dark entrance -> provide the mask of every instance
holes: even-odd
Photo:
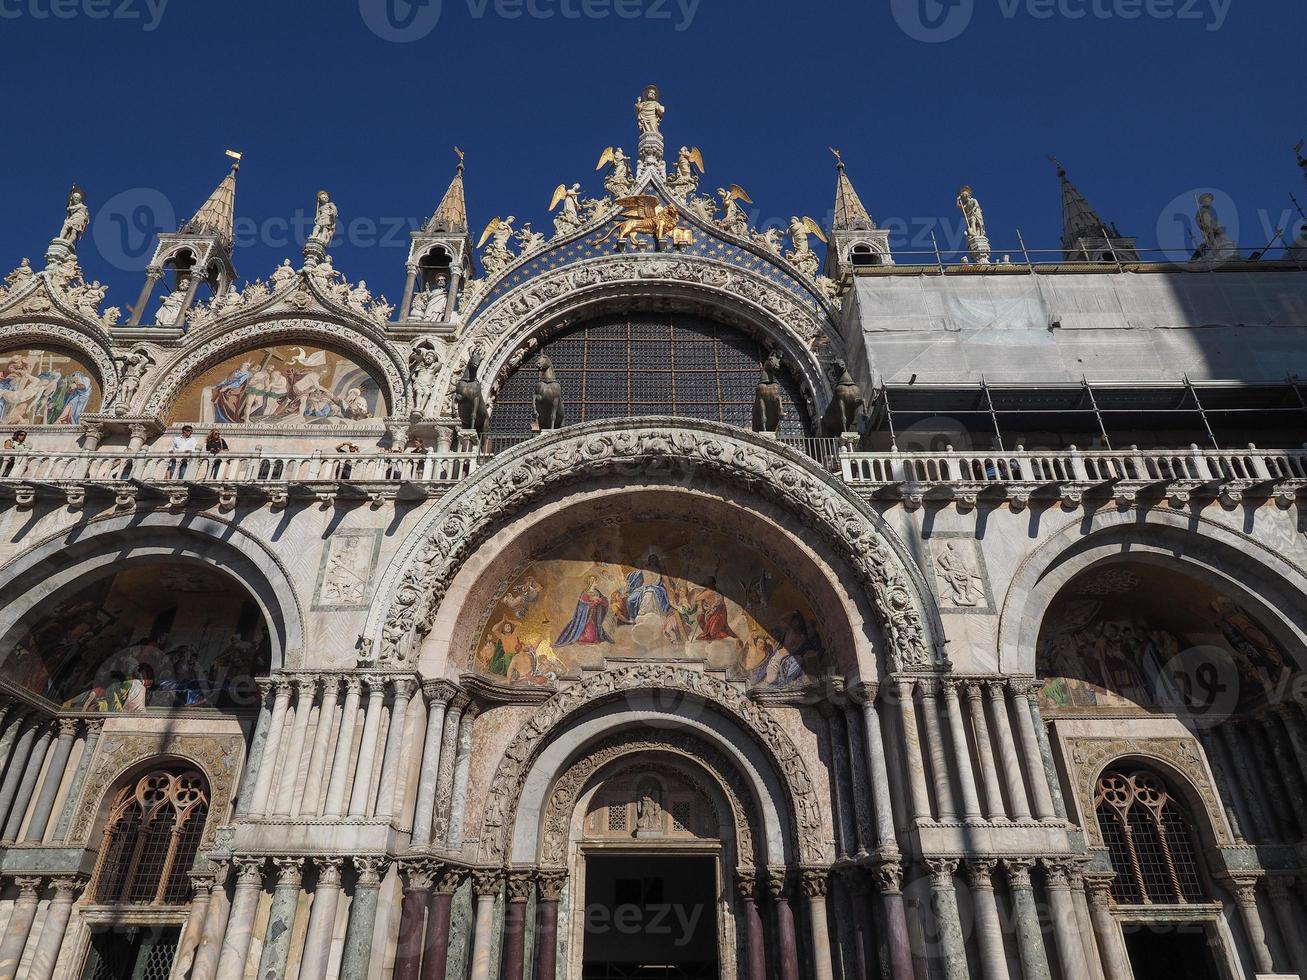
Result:
[[[168,980],[179,939],[180,928],[172,927],[143,927],[119,927],[93,933],[90,950],[83,976],[84,980]]]
[[[591,855],[587,857],[583,977],[587,980],[712,980],[719,975],[716,911],[716,864],[714,856]]]
[[[1135,977],[1140,978],[1183,978],[1187,980],[1221,980],[1206,930],[1201,924],[1193,923],[1152,924],[1148,925],[1136,923],[1124,926],[1126,947]]]

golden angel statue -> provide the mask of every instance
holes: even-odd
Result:
[[[615,199],[628,195],[633,184],[629,158],[620,147],[609,147],[603,153],[595,169],[600,171],[606,166],[612,166],[604,180],[606,192]]]
[[[664,239],[673,238],[680,222],[680,211],[673,205],[663,205],[658,198],[650,194],[619,198],[616,203],[622,208],[621,223],[615,226],[606,234],[592,243],[595,247],[604,243],[615,235],[620,239],[628,240],[632,246],[638,245],[638,235],[647,234],[654,238],[655,247]]]
[[[698,147],[688,147],[682,146],[679,152],[674,171],[669,180],[669,187],[680,199],[697,190],[700,176],[706,173],[702,155]]]
[[[511,215],[506,218],[495,217],[485,228],[478,243],[478,249],[485,247],[482,257],[482,265],[488,277],[496,275],[510,264],[515,258],[509,247],[514,235],[513,223],[516,219]],[[486,246],[487,240],[491,243]]]
[[[825,244],[827,240],[826,236],[820,226],[813,218],[793,216],[790,220],[789,233],[793,248],[785,257],[808,277],[815,277],[819,266],[819,260],[809,245],[808,239],[809,235],[814,235]]]
[[[555,236],[561,236],[577,230],[583,223],[580,213],[579,195],[580,183],[574,183],[570,188],[565,184],[560,184],[555,190],[549,208],[549,212],[554,212],[561,204],[562,208],[555,217]]]

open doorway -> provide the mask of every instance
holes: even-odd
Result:
[[[1222,980],[1206,930],[1201,924],[1185,924],[1137,924],[1125,927],[1125,943],[1134,975],[1137,979],[1169,977],[1182,977],[1186,980]]]
[[[712,980],[719,976],[716,911],[717,878],[715,858],[710,856],[590,855],[586,859],[585,929],[583,959],[584,980]]]

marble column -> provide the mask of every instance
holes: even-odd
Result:
[[[833,707],[826,716],[826,731],[831,761],[830,773],[837,841],[836,845],[837,857],[845,858],[859,851],[851,795],[853,782],[849,772],[846,735],[841,709]]]
[[[415,807],[411,846],[415,849],[425,848],[430,842],[442,747],[442,738],[446,709],[450,695],[449,689],[443,685],[433,685],[424,689],[429,702],[422,760],[419,771],[417,797]]]
[[[339,679],[330,676],[323,679],[322,696],[307,769],[304,789],[296,811],[298,816],[315,817],[322,811],[324,775],[328,773],[330,749],[330,738],[336,719],[340,685]]]
[[[742,980],[766,980],[766,942],[762,920],[757,903],[757,875],[752,869],[736,871],[735,876],[743,926],[745,950],[745,972]],[[541,976],[538,971],[534,980],[554,980],[548,976]]]
[[[1030,878],[1030,871],[1034,864],[1033,860],[1019,859],[1005,859],[1002,863],[1008,879],[1015,921],[1014,925],[1023,980],[1050,980],[1050,970],[1044,945],[1036,902]]]
[[[777,974],[780,980],[799,980],[800,976],[794,918],[789,896],[790,890],[787,873],[783,870],[774,870],[769,873],[767,881],[775,919],[776,947],[779,961]]]
[[[902,887],[902,865],[896,860],[880,862],[872,871],[880,897],[883,928],[881,971],[882,976],[887,965],[892,980],[914,980],[915,976],[910,936]]]
[[[862,691],[863,734],[866,745],[866,761],[868,770],[875,828],[873,847],[893,846],[896,841],[895,827],[880,719],[876,704],[878,690],[875,685],[864,685]]]
[[[862,723],[861,708],[854,700],[843,705],[843,726],[846,737],[844,749],[848,762],[852,786],[852,805],[858,843],[857,859],[866,859],[876,846],[876,833],[870,797],[870,775],[867,768],[864,749],[865,741],[861,731]]]
[[[0,787],[0,829],[2,829],[12,806],[20,782],[26,770],[27,762],[30,757],[32,745],[35,740],[41,725],[40,719],[26,719],[21,716],[14,726],[20,729],[8,758],[8,766],[3,783]]]
[[[1226,882],[1235,899],[1237,908],[1257,974],[1272,974],[1276,973],[1266,938],[1257,902],[1256,889],[1258,878],[1254,876],[1231,876]]]
[[[451,851],[456,851],[462,847],[464,828],[464,818],[469,780],[473,731],[478,709],[476,705],[469,705],[463,713],[459,728],[452,794],[450,804],[446,846]]]
[[[404,887],[396,946],[392,980],[416,980],[419,976],[424,938],[425,918],[430,899],[435,870],[432,862],[420,861],[404,862],[401,866],[401,877]]]
[[[211,899],[214,876],[211,872],[194,873],[190,874],[192,894],[190,907],[186,921],[179,937],[170,973],[170,980],[184,980],[191,972],[203,935],[209,903]]]
[[[16,841],[34,791],[56,729],[55,722],[49,722],[42,725],[34,743],[16,792],[3,833],[0,837],[0,844]]]
[[[281,681],[276,684],[274,701],[268,731],[255,780],[249,814],[255,818],[266,817],[274,775],[279,760],[285,725],[285,718],[289,705],[293,686],[287,681]],[[282,768],[289,772],[292,768],[287,766]]]
[[[1089,977],[1089,971],[1078,920],[1071,896],[1067,861],[1042,859],[1041,863],[1045,873],[1045,881],[1061,973],[1064,978]]]
[[[242,980],[251,939],[251,932],[263,885],[263,859],[258,858],[237,859],[238,874],[216,973],[216,980]]]
[[[985,794],[986,816],[992,821],[1006,821],[1007,815],[996,765],[996,756],[991,740],[981,684],[968,682],[966,689],[972,726]]]
[[[954,885],[954,876],[959,862],[954,859],[928,859],[923,860],[931,875],[931,907],[937,931],[936,941],[944,977],[948,980],[968,980],[966,957]]]
[[[385,684],[383,678],[369,678],[368,683],[368,699],[348,810],[349,817],[367,817],[372,807],[371,791],[382,712],[384,706]]]
[[[317,694],[318,681],[315,677],[296,678],[294,718],[289,737],[284,740],[281,753],[284,758],[281,778],[278,784],[273,812],[276,817],[289,818],[294,811],[294,794],[299,773],[304,770],[301,764],[309,720]]]
[[[998,861],[991,859],[969,859],[965,864],[966,877],[971,891],[974,920],[974,931],[985,980],[1010,980],[1003,940],[1001,920],[994,889],[992,877]]]
[[[84,722],[84,734],[82,751],[56,824],[53,840],[67,842],[67,837],[86,776],[96,751],[103,726],[103,720],[91,719]]]
[[[801,876],[801,884],[806,900],[812,944],[811,956],[814,980],[830,980],[834,977],[826,900],[829,883],[829,870],[805,869]]]
[[[1111,883],[1113,875],[1092,875],[1086,877],[1090,914],[1102,964],[1105,980],[1132,980],[1132,974],[1121,928],[1111,913]]]
[[[302,881],[303,858],[278,858],[272,859],[279,871],[269,914],[258,972],[259,980],[281,980],[285,977],[288,962],[290,939],[293,932]],[[293,778],[290,771],[286,773],[287,778]]]
[[[377,818],[388,818],[402,811],[406,786],[405,772],[402,767],[408,707],[416,685],[414,679],[400,678],[392,682],[393,694],[389,723],[380,776],[376,812]]]
[[[453,898],[465,874],[460,868],[443,867],[433,883],[435,888],[427,918],[421,974],[420,980],[446,980],[450,931],[450,920]],[[558,897],[556,893],[553,899],[553,909],[555,929]],[[540,956],[541,948],[538,942],[536,956]],[[542,975],[537,970],[537,979]],[[542,897],[544,887],[542,881]]]
[[[7,925],[0,941],[0,980],[14,980],[36,915],[42,878],[33,876],[19,876],[12,879],[19,890]]]
[[[914,684],[911,680],[897,681],[895,693],[898,699],[903,754],[908,778],[909,800],[909,822],[913,824],[934,822],[932,814],[925,774],[924,761],[918,732],[913,694]]]
[[[249,815],[255,786],[258,780],[258,774],[263,766],[264,752],[271,722],[271,684],[266,678],[256,681],[259,692],[259,710],[237,796],[235,816],[244,817]]]
[[[1023,686],[1028,688],[1027,682],[1010,682],[1009,686],[1013,697],[1021,750],[1025,760],[1034,806],[1034,816],[1041,821],[1057,821],[1042,755],[1029,709],[1029,703]]]
[[[942,690],[949,727],[953,754],[958,772],[963,805],[963,818],[968,821],[979,822],[982,816],[966,732],[958,695],[961,682],[954,679],[943,681]]]
[[[26,974],[27,980],[51,980],[64,945],[64,941],[74,902],[83,883],[75,877],[62,877],[51,880],[53,895],[47,907],[36,946]]]
[[[327,972],[341,890],[343,858],[315,858],[314,862],[316,870],[316,880],[305,937],[298,980],[324,980]]]
[[[499,974],[500,980],[522,980],[524,967],[527,902],[534,888],[534,877],[532,872],[515,870],[508,873],[507,880],[507,899],[502,940],[503,946]]]
[[[497,871],[480,870],[473,872],[474,893],[476,897],[474,929],[469,980],[489,980],[491,969],[492,943],[495,902],[500,890],[500,877]]]
[[[24,837],[27,842],[38,843],[44,838],[52,814],[56,796],[61,785],[77,734],[79,723],[74,719],[63,718],[57,721],[58,734],[32,816]]]
[[[1042,690],[1042,682],[1033,681],[1025,688],[1025,697],[1033,729],[1037,739],[1044,770],[1047,787],[1050,793],[1054,813],[1057,818],[1065,820],[1068,814],[1062,792],[1060,782],[1047,728],[1043,720],[1040,705],[1040,697]]]
[[[939,821],[952,822],[957,820],[946,751],[941,734],[935,684],[934,680],[919,680],[916,686],[921,698],[921,711],[926,733],[927,746],[934,786]]]
[[[1266,877],[1266,886],[1275,917],[1290,960],[1290,970],[1307,978],[1307,939],[1304,935],[1304,922],[1299,911],[1300,907],[1293,893],[1294,878],[1286,876],[1273,875]]]
[[[324,806],[324,816],[342,816],[345,810],[345,800],[348,787],[348,774],[353,748],[353,741],[362,684],[358,677],[350,677],[345,680],[346,697],[344,701]]]
[[[203,927],[188,980],[212,980],[216,972],[231,905],[226,892],[226,885],[229,874],[229,865],[224,862],[212,862],[213,878]]]
[[[1071,898],[1075,909],[1078,929],[1087,966],[1091,977],[1100,979],[1104,974],[1104,967],[1095,937],[1092,915],[1088,906],[1085,869],[1088,863],[1088,859],[1073,859],[1067,864]]]
[[[0,699],[0,725],[3,729],[0,739],[0,769],[3,769],[4,764],[8,759],[12,747],[17,738],[23,722],[23,717],[19,703],[12,699]]]
[[[436,780],[436,793],[433,808],[432,845],[443,848],[447,839],[449,823],[449,809],[452,800],[458,736],[463,711],[469,702],[466,696],[460,693],[455,695],[446,714],[441,742],[442,746]]]
[[[357,874],[353,900],[351,906],[339,976],[339,980],[366,980],[371,974],[372,950],[381,881],[386,867],[386,860],[375,857],[354,857],[353,861]]]
[[[1006,682],[994,680],[987,682],[991,710],[993,715],[1001,767],[1007,786],[1013,820],[1026,821],[1031,819],[1017,751],[1011,728],[1006,700]]]

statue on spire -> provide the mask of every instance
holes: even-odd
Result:
[[[69,195],[66,210],[66,216],[58,237],[62,241],[68,242],[74,249],[89,226],[90,220],[89,210],[85,203],[85,196],[83,191],[74,184]]]
[[[317,204],[313,228],[304,247],[304,254],[307,264],[312,265],[323,260],[326,254],[326,250],[335,234],[339,212],[326,190],[320,190],[316,198]]]
[[[984,215],[980,203],[975,197],[971,186],[965,184],[960,190],[955,204],[962,212],[965,220],[967,244],[971,259],[980,264],[988,264],[990,260],[991,248],[987,233]]]
[[[661,122],[666,110],[660,101],[660,93],[657,85],[648,85],[634,105],[639,131],[638,151],[640,170],[655,166],[661,174],[664,167],[664,142],[661,130]]]

